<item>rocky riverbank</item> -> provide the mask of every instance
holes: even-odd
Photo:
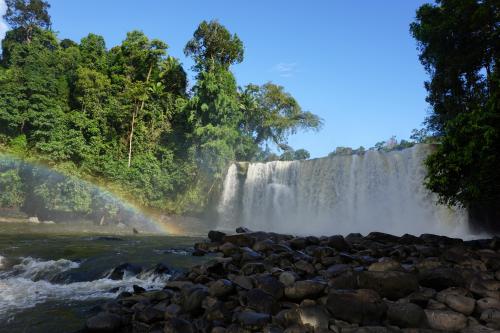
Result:
[[[148,291],[135,287],[133,293],[122,293],[119,298],[102,305],[101,312],[87,320],[85,332],[149,332],[182,333],[200,332],[223,333],[265,332],[270,333],[367,332],[500,332],[500,238],[468,241],[427,234],[419,236],[405,235],[401,237],[375,232],[363,237],[359,234],[325,237],[300,237],[262,232],[252,232],[239,228],[234,236],[211,230],[206,242],[195,244],[194,256],[212,253],[212,258],[186,272],[172,277],[162,290]]]

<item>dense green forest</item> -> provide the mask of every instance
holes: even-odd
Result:
[[[230,67],[244,60],[244,43],[217,21],[201,22],[183,51],[194,60],[195,82],[188,82],[186,71],[178,59],[168,55],[168,45],[163,41],[150,38],[140,31],[129,31],[121,44],[108,49],[103,37],[92,33],[77,42],[67,39],[60,40],[51,28],[50,5],[44,0],[8,0],[4,18],[11,28],[2,43],[0,74],[0,147],[2,151],[32,162],[41,163],[64,174],[87,180],[104,187],[142,206],[178,213],[201,211],[218,185],[229,162],[235,160],[264,160],[275,157],[268,145],[284,151],[283,157],[309,158],[309,153],[303,149],[295,151],[286,144],[288,135],[300,130],[319,129],[322,121],[315,115],[302,109],[295,99],[280,86],[270,83],[239,87]],[[79,192],[77,182],[59,177],[37,180],[36,184],[26,184],[20,168],[13,168],[11,162],[4,162],[0,167],[1,204],[5,207],[18,206],[30,197],[26,191],[36,191],[46,207],[54,207],[54,202]]]

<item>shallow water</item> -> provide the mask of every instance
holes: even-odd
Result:
[[[175,270],[184,270],[205,259],[190,256],[191,247],[200,238],[144,235],[115,235],[111,236],[97,235],[90,232],[78,233],[65,230],[63,234],[57,232],[57,227],[47,228],[16,224],[0,224],[0,332],[74,332],[82,327],[85,319],[95,311],[95,307],[105,299],[114,298],[122,291],[131,290],[134,283],[148,289],[161,288],[170,275],[147,272],[158,263],[162,263]],[[122,263],[131,263],[139,265],[144,269],[139,275],[127,271],[121,280],[113,280],[108,277],[111,270]]]

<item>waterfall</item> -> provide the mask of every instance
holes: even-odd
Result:
[[[245,177],[238,177],[238,168],[236,164],[231,165],[226,176],[219,207],[220,218],[219,225],[220,229],[233,229],[237,226],[244,226],[251,229],[300,234],[314,234],[319,235],[346,234],[352,232],[368,233],[372,231],[380,231],[400,235],[406,233],[418,234],[432,233],[463,237],[467,232],[467,213],[461,209],[454,209],[438,204],[436,195],[428,191],[423,185],[426,170],[422,162],[431,151],[429,145],[417,145],[411,148],[400,151],[385,152],[369,151],[362,155],[335,156],[302,161],[277,161],[265,163],[250,163]]]

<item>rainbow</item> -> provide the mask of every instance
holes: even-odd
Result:
[[[115,193],[105,184],[101,184],[91,178],[87,179],[81,179],[67,170],[61,170],[55,169],[48,163],[32,158],[28,158],[22,155],[3,151],[5,152],[0,152],[0,164],[2,161],[10,163],[26,164],[32,167],[38,168],[46,172],[57,174],[68,177],[72,177],[80,181],[108,198],[112,198],[113,202],[127,210],[132,212],[140,216],[155,230],[155,234],[164,235],[185,235],[185,230],[179,226],[171,222],[167,222],[160,211],[139,205],[132,200],[124,197]]]

